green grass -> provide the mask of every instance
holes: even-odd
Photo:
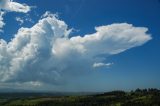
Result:
[[[36,97],[15,98],[5,99],[0,99],[0,106],[2,105],[3,106],[160,106],[160,91],[155,89],[153,90],[146,90],[148,91],[139,90],[132,92],[127,92],[119,91],[109,92],[102,94],[93,95],[87,96],[63,96],[57,97],[53,96],[43,97],[40,96]]]

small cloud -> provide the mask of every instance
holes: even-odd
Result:
[[[34,22],[30,17],[29,14],[27,17],[24,17],[24,20],[27,22],[35,23]]]
[[[0,32],[4,32],[3,31],[2,29],[5,24],[3,20],[3,15],[6,13],[2,11],[0,11]]]
[[[25,4],[21,4],[17,2],[13,2],[13,0],[1,0],[0,3],[0,8],[1,10],[10,11],[19,12],[26,13],[30,11],[31,7]]]
[[[24,22],[24,20],[22,18],[18,17],[16,17],[15,20],[20,23],[21,26]]]
[[[112,63],[105,63],[99,62],[101,63],[95,63],[93,64],[93,68],[108,67],[110,67],[110,66],[114,64]]]
[[[34,23],[34,22],[31,18],[29,14],[27,14],[23,17],[16,17],[15,20],[21,24],[18,25],[21,25],[26,22]]]

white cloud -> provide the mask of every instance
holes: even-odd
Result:
[[[100,62],[102,63],[95,63],[93,64],[93,68],[106,67],[110,67],[110,66],[114,64],[112,63],[104,63]]]
[[[98,54],[106,54],[110,55],[119,53],[124,51],[130,48],[142,45],[143,44],[149,40],[151,39],[150,35],[149,35],[145,33],[149,30],[147,28],[143,27],[134,27],[133,25],[125,23],[119,23],[115,24],[111,24],[111,25],[97,27],[95,28],[97,32],[93,34],[86,35],[83,37],[79,36],[75,37],[72,37],[71,40],[74,43],[84,45],[86,48],[88,53],[94,56],[96,56],[98,52]],[[96,50],[95,48],[96,46]]]
[[[21,26],[24,22],[24,20],[22,18],[18,17],[16,17],[15,20],[20,23]]]
[[[13,2],[13,0],[0,0],[0,32],[3,32],[2,28],[4,27],[5,23],[3,20],[3,17],[4,13],[9,12],[15,12],[26,13],[30,11],[31,7],[25,4],[21,4],[17,2]],[[22,24],[22,20],[20,20],[20,18],[16,21],[20,21]]]
[[[18,32],[15,36],[8,44],[5,40],[1,39],[0,42],[0,81],[6,83],[4,82],[9,82],[14,83],[12,82],[25,83],[35,82],[42,83],[46,83],[55,85],[63,83],[69,79],[72,76],[82,75],[92,70],[94,65],[95,67],[104,66],[108,66],[112,64],[103,63],[105,57],[102,57],[102,54],[108,55],[108,56],[120,53],[128,49],[142,45],[151,39],[151,35],[147,34],[148,29],[144,27],[135,27],[131,24],[123,23],[118,23],[104,26],[96,27],[96,32],[92,34],[88,34],[83,36],[84,37],[79,36],[69,37],[70,31],[67,25],[64,21],[60,20],[54,15],[50,13],[46,13],[39,22],[30,28],[20,28]]]
[[[31,18],[30,14],[25,14],[25,16],[21,17],[15,17],[15,20],[20,23],[18,24],[21,25],[26,22],[29,23],[34,23],[34,22]]]
[[[27,22],[34,23],[34,21],[29,17],[24,17],[24,20]]]
[[[4,32],[3,31],[2,29],[5,24],[3,20],[3,18],[4,12],[0,11],[0,32]]]
[[[1,0],[0,3],[0,9],[4,10],[9,11],[19,12],[26,13],[30,11],[30,7],[29,6],[25,4],[21,4],[17,2],[13,2],[13,0]]]

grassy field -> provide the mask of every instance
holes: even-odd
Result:
[[[1,93],[0,96],[0,106],[160,106],[160,90],[154,89],[146,89],[140,90],[142,89],[138,89],[135,91],[127,92],[121,91],[105,92],[107,93],[89,95],[73,96],[56,96],[48,94],[36,94],[28,93],[20,94],[16,93],[12,94],[6,94]]]

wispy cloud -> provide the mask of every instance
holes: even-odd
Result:
[[[104,63],[100,62],[102,63],[94,63],[93,66],[94,68],[105,67],[110,67],[110,66],[114,64],[112,63]]]
[[[24,22],[24,20],[22,18],[18,17],[17,17],[14,19],[20,23],[21,26]]]

